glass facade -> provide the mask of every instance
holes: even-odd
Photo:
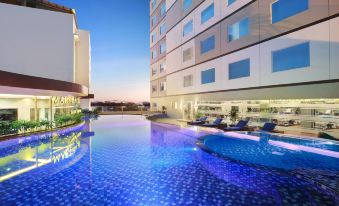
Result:
[[[208,52],[214,49],[215,47],[215,37],[214,35],[210,37],[209,37],[206,39],[200,42],[200,53],[203,54]]]
[[[183,28],[183,35],[184,37],[191,33],[193,30],[193,20],[191,20],[185,24]]]
[[[229,79],[236,79],[244,77],[246,77],[250,76],[250,59],[246,59],[244,60],[243,60],[229,64]]]
[[[298,14],[304,11],[308,10],[309,6],[309,0],[297,0],[299,1],[293,0],[279,0],[275,2],[273,2],[271,7],[272,17],[272,24],[279,22],[290,17]]]
[[[206,9],[202,11],[201,16],[201,24],[203,24],[213,17],[214,17],[214,3],[211,4],[211,5],[206,8]]]
[[[241,20],[240,21],[235,23],[235,24],[228,26],[228,41],[230,42],[241,38],[242,37],[249,35],[250,31],[249,23],[249,19],[247,18]]]
[[[211,68],[213,69],[204,70],[206,71],[201,71],[201,84],[206,84],[215,82],[215,68]]]
[[[294,69],[301,68],[309,67],[310,65],[310,46],[309,41],[305,43],[300,44],[290,47],[272,52],[272,70],[273,72],[277,72]]]

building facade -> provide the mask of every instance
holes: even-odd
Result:
[[[297,125],[307,128],[337,128],[339,123],[339,1],[334,0],[183,0],[150,0],[150,12],[151,30],[150,34],[151,64],[151,104],[152,110],[165,111],[171,117],[183,119],[191,119],[199,115],[206,114],[210,116],[228,116],[232,110],[237,111],[240,118],[248,118],[253,122],[275,121],[282,125]],[[165,32],[161,32],[161,28],[166,28]]]
[[[80,108],[90,108],[90,97],[94,96],[89,93],[90,84],[91,60],[90,33],[86,31],[78,29],[78,27],[74,10],[47,1],[37,0],[0,0],[0,7],[0,121],[27,120],[37,121],[40,120],[53,120],[56,115],[67,114],[79,111]]]

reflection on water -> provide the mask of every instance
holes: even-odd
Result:
[[[75,127],[59,131],[60,132],[53,132],[29,136],[0,142],[0,182],[1,182],[27,172],[49,164],[57,164],[65,160],[74,156],[79,149],[81,145],[80,139],[85,130],[86,125],[81,125],[76,127]]]

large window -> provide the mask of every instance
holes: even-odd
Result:
[[[152,69],[152,76],[156,75],[157,74],[157,70],[154,66]]]
[[[232,25],[228,26],[228,41],[230,42],[241,38],[242,37],[249,35],[249,20],[250,19],[246,18],[241,20],[240,21],[235,23]]]
[[[243,60],[229,64],[229,79],[235,79],[239,78],[246,77],[250,76],[250,59],[246,59],[244,60]]]
[[[160,73],[164,72],[166,70],[166,66],[164,62],[159,64],[161,65],[159,66],[160,68]]]
[[[186,11],[189,9],[192,4],[192,0],[184,0],[183,3],[183,10]]]
[[[166,82],[160,82],[160,91],[166,91]]]
[[[157,22],[157,18],[155,14],[152,18],[152,26],[156,26],[155,25]]]
[[[18,110],[16,109],[0,109],[0,121],[14,121],[18,119]]]
[[[157,91],[157,87],[154,85],[152,85],[152,93],[158,92]]]
[[[200,53],[203,54],[208,52],[214,49],[215,47],[215,37],[214,35],[210,37],[209,37],[206,39],[200,42]]]
[[[160,16],[164,16],[166,12],[166,3],[165,2],[161,5],[160,12]]]
[[[189,48],[183,51],[183,62],[184,62],[188,61],[192,59],[192,52],[193,54],[192,50],[194,49],[191,48]]]
[[[209,69],[201,72],[201,84],[206,84],[215,82],[215,68],[211,68],[213,69]]]
[[[166,43],[164,42],[160,44],[160,54],[162,54],[166,52]]]
[[[183,35],[184,37],[191,33],[193,30],[193,20],[191,20],[185,24],[183,28]]]
[[[153,50],[152,53],[152,59],[156,59],[157,58],[157,54],[156,50]]]
[[[272,20],[272,22],[273,24],[278,22],[302,12],[308,10],[309,6],[309,4],[308,0],[279,0],[271,4]]]
[[[160,36],[166,33],[167,27],[166,29],[166,24],[164,23],[162,24],[161,25],[159,31],[160,29]]]
[[[228,0],[228,6],[232,5],[236,0]]]
[[[184,76],[184,87],[188,87],[193,86],[193,75],[186,75],[188,76]]]
[[[152,8],[153,10],[157,2],[156,0],[152,0]]]
[[[310,46],[309,41],[305,43],[299,44],[295,46],[290,47],[276,51],[272,51],[272,70],[273,72],[277,72],[294,69],[301,68],[309,67],[310,65]]]
[[[151,37],[151,40],[153,44],[156,40],[156,33],[153,33]]]
[[[211,4],[211,5],[206,8],[206,9],[202,11],[201,16],[201,24],[203,24],[213,17],[214,15],[214,3]]]

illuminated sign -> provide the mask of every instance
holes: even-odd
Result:
[[[52,97],[52,103],[55,105],[68,105],[79,104],[80,102],[80,98],[78,97],[69,96],[63,97],[59,97],[56,96]]]

